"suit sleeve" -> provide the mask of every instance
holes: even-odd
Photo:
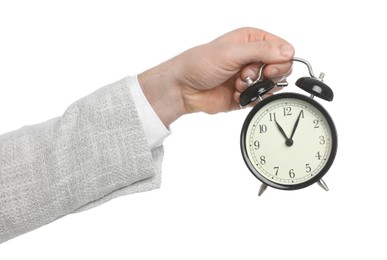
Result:
[[[49,223],[68,214],[88,209],[118,196],[155,189],[161,185],[161,165],[163,154],[163,146],[150,150],[137,112],[130,93],[128,77],[119,81],[104,87],[72,104],[62,116],[37,125],[27,126],[20,129],[0,136],[0,243]]]

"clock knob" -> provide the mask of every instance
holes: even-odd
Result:
[[[299,87],[313,96],[316,96],[323,99],[328,101],[332,101],[334,96],[332,89],[320,80],[316,78],[312,77],[302,77],[297,80],[295,84]]]
[[[264,80],[256,82],[252,82],[249,78],[245,80],[250,84],[251,84],[240,96],[240,104],[242,107],[247,105],[252,102],[261,97],[272,89],[274,88],[275,84],[273,81],[269,80]]]

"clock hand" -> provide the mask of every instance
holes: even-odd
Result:
[[[274,120],[279,130],[284,137],[285,137],[286,141],[287,142],[285,142],[287,146],[291,146],[293,143],[293,141],[287,137],[287,136],[285,132],[278,122],[277,121],[275,118]]]
[[[302,110],[301,110],[296,121],[294,126],[293,129],[290,139],[293,144],[293,140],[292,140],[296,130],[299,123],[300,118],[302,113]]]

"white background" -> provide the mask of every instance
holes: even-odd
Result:
[[[240,154],[239,143],[240,128],[249,110],[211,116],[203,114],[185,116],[171,126],[172,135],[165,140],[165,154],[162,187],[158,190],[118,198],[103,205],[82,213],[69,215],[50,224],[0,245],[0,259],[280,259],[387,259],[385,246],[387,231],[386,196],[386,113],[386,15],[381,1],[245,1],[155,1],[148,0],[134,1],[40,1],[0,0],[0,133],[5,133],[25,125],[37,123],[61,115],[68,105],[98,88],[127,76],[136,74],[196,45],[207,42],[231,30],[244,26],[251,26],[261,28],[285,38],[296,47],[296,56],[308,59],[317,75],[322,71],[326,72],[325,82],[333,88],[336,97],[332,103],[321,101],[336,122],[339,138],[339,148],[335,163],[324,178],[331,191],[326,192],[316,185],[294,192],[268,189],[262,197],[257,197],[259,183],[247,169]],[[298,77],[307,76],[307,69],[301,64],[296,64],[289,82],[294,82]]]

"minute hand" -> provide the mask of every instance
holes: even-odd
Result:
[[[300,118],[302,114],[302,110],[301,110],[296,121],[291,134],[290,139],[292,141],[294,140],[292,140],[296,130],[299,123]]]

